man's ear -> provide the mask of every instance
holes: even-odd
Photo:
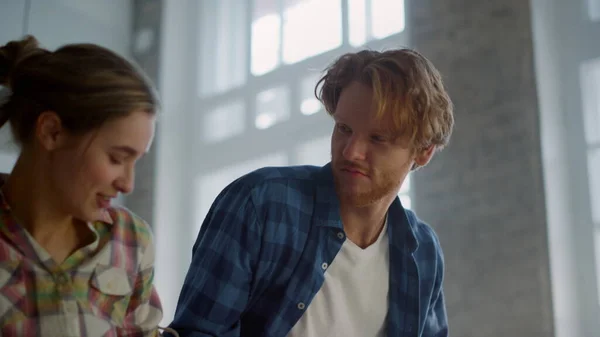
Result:
[[[415,165],[413,166],[414,168],[418,167],[422,167],[428,164],[432,158],[434,153],[436,149],[435,145],[430,145],[430,146],[424,149],[418,150],[414,159]]]
[[[35,126],[35,136],[43,148],[49,151],[56,149],[62,146],[66,137],[66,131],[59,116],[54,111],[44,111],[38,117]]]

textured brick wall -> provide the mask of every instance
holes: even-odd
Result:
[[[132,52],[133,58],[155,84],[158,83],[159,62],[160,50],[160,37],[162,6],[162,1],[158,0],[134,0],[133,3]],[[153,212],[153,199],[155,187],[156,155],[156,146],[153,145],[150,151],[139,162],[136,168],[135,188],[134,192],[125,198],[125,205],[152,225],[154,225]]]
[[[553,332],[547,239],[538,114],[529,1],[519,0],[407,0],[407,21],[410,26],[411,44],[433,61],[442,72],[456,107],[456,128],[450,146],[436,157],[430,165],[414,175],[414,199],[419,216],[432,224],[441,238],[447,262],[446,294],[452,335],[461,337],[552,336]]]

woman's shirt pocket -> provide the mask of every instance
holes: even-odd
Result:
[[[125,317],[131,296],[133,292],[135,279],[132,278],[128,271],[123,268],[99,264],[95,268],[89,280],[89,291],[87,295],[87,304],[92,312],[98,316],[117,325],[122,324]]]

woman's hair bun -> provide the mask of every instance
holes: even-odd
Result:
[[[42,53],[44,54],[49,52],[40,48],[37,39],[30,35],[20,40],[12,41],[1,47],[0,48],[0,85],[11,87],[10,83],[11,75],[20,63],[31,56]]]

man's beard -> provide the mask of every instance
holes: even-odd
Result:
[[[355,207],[366,207],[375,203],[392,194],[399,189],[400,183],[400,178],[395,179],[388,175],[383,175],[379,182],[374,180],[375,176],[370,176],[371,180],[371,187],[362,188],[358,189],[346,188],[343,185],[343,180],[339,178],[340,171],[336,171],[334,174],[335,188],[338,196],[341,202],[347,205]]]

